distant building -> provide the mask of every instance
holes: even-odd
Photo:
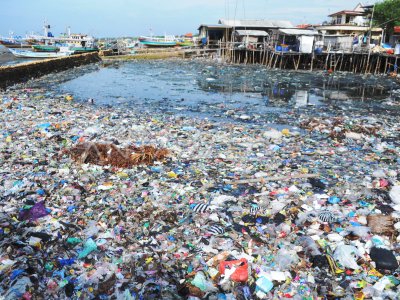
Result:
[[[382,28],[370,28],[371,24],[371,17],[369,11],[360,3],[352,10],[343,10],[329,15],[331,21],[316,27],[324,36],[324,40],[325,46],[330,45],[333,49],[337,50],[352,51],[356,48],[368,44],[369,35],[371,37],[370,44],[380,44],[382,37]]]
[[[332,14],[328,16],[331,17],[331,25],[351,25],[363,27],[368,27],[369,25],[370,19],[366,16],[366,12],[361,3],[360,3],[352,10],[343,10]]]

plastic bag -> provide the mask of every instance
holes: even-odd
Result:
[[[19,220],[35,220],[39,218],[43,217],[49,214],[49,213],[46,209],[43,201],[35,204],[28,210],[21,210],[19,213]]]
[[[360,268],[360,267],[357,263],[357,259],[360,255],[358,250],[356,247],[348,245],[339,245],[336,249],[333,256],[343,267],[348,268],[355,270],[361,269]]]
[[[79,258],[83,258],[90,254],[92,252],[96,250],[97,249],[97,245],[91,238],[87,240],[84,245],[84,249],[79,252],[78,257]]]
[[[219,267],[219,271],[221,274],[225,274],[225,271],[228,269],[236,268],[232,275],[230,277],[233,281],[238,282],[247,282],[248,278],[248,261],[243,258],[239,260],[230,261],[226,261],[220,262]]]

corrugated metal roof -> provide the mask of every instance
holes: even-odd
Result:
[[[220,21],[219,19],[219,24],[226,25],[234,27],[255,27],[274,28],[294,28],[293,24],[289,21],[273,20],[229,20],[221,19]]]
[[[280,32],[289,35],[317,35],[320,34],[316,31],[311,30],[295,29],[279,29]]]
[[[215,24],[201,24],[198,28],[199,31],[201,29],[199,28],[205,27],[211,29],[222,29],[231,28],[231,26],[230,26],[219,24],[213,25]]]
[[[266,31],[256,30],[237,30],[234,32],[241,36],[269,36],[269,35]]]
[[[365,13],[360,11],[353,11],[347,10],[343,10],[338,12],[328,15],[330,16],[328,17],[332,17],[338,15],[343,15],[343,14],[347,15],[360,16],[365,15]]]

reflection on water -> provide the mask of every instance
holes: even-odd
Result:
[[[342,101],[342,105],[349,100],[353,106],[365,105],[372,101],[376,104],[390,98],[391,92],[397,85],[393,80],[383,77],[366,76],[347,74],[328,75],[321,72],[301,72],[268,70],[261,66],[237,66],[215,65],[192,61],[139,61],[108,66],[66,82],[62,84],[62,91],[74,94],[83,100],[90,98],[95,98],[97,104],[117,105],[118,104],[131,105],[147,111],[157,110],[167,113],[181,113],[198,115],[210,117],[217,117],[243,114],[262,115],[274,112],[282,112],[295,108],[307,106],[327,106],[333,103],[338,106],[338,101]]]

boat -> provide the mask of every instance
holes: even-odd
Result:
[[[18,36],[13,36],[11,32],[10,35],[10,37],[0,37],[0,45],[1,45],[8,48],[23,48],[30,47],[30,46],[22,37]]]
[[[188,33],[178,38],[177,39],[177,45],[181,47],[192,47],[196,44],[194,44],[193,35],[192,33]]]
[[[35,51],[40,52],[57,52],[61,49],[56,45],[32,45],[32,49]]]
[[[73,51],[69,51],[49,52],[38,52],[29,50],[15,49],[9,49],[12,53],[14,56],[22,58],[52,58],[65,57],[70,55],[73,54]]]
[[[74,52],[75,53],[81,53],[94,52],[99,51],[98,47],[76,47],[72,46],[71,48],[70,46],[70,50]]]
[[[81,53],[98,51],[99,49],[95,43],[95,39],[91,36],[82,34],[72,34],[70,27],[67,28],[67,32],[55,38],[49,30],[50,26],[45,21],[44,28],[44,35],[31,35],[30,38],[31,40],[35,40],[36,42],[32,47],[34,51],[45,52],[58,52],[60,47],[64,47],[65,46],[70,48],[70,50],[76,53]]]
[[[88,35],[80,34],[72,34],[69,26],[67,32],[57,37],[54,36],[50,30],[50,25],[45,21],[43,29],[44,29],[43,35],[36,35],[32,33],[24,38],[14,36],[11,32],[9,38],[0,38],[0,44],[2,44],[8,48],[16,48],[27,47],[32,48],[33,52],[44,52],[53,53],[66,52],[64,51],[60,51],[61,47],[70,47],[69,51],[73,51],[76,53],[81,53],[98,51],[98,48],[93,37]],[[31,57],[33,57],[31,53],[27,52],[22,55],[28,54]],[[52,55],[48,56],[44,55],[42,56],[47,57],[54,56]],[[34,56],[35,57],[41,57],[42,55]]]
[[[191,41],[187,40],[179,40],[178,42],[177,40],[177,45],[181,47],[193,47],[194,45],[195,44]]]
[[[140,44],[141,44],[148,47],[173,47],[177,45],[177,42],[173,36],[165,36],[164,38],[154,37],[149,37],[141,36],[139,39]]]
[[[85,47],[87,46],[80,46],[76,44],[72,43],[68,43],[64,44],[44,45],[32,45],[32,49],[35,51],[42,52],[56,52],[60,51],[60,47],[67,47],[72,51],[75,53],[80,53],[95,52],[99,50],[97,47],[93,46]]]

